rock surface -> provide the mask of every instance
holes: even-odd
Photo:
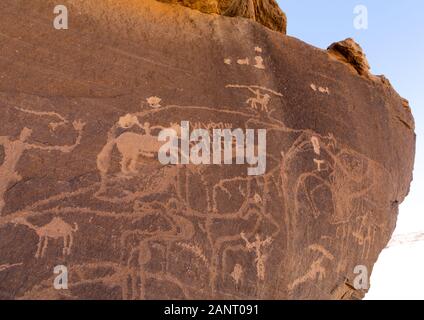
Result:
[[[365,290],[354,290],[355,266],[364,265],[370,272],[380,252],[387,244],[395,226],[399,205],[407,195],[412,175],[415,144],[414,123],[407,102],[396,93],[385,78],[369,76],[369,69],[359,48],[351,40],[331,47],[330,51],[320,50],[246,19],[209,15],[181,6],[173,6],[150,0],[63,0],[69,11],[69,30],[55,30],[52,25],[55,2],[48,0],[17,1],[2,0],[0,7],[0,299],[47,299],[166,299],[170,298],[221,299],[354,299],[363,297]],[[151,155],[159,128],[172,127],[186,120],[195,128],[267,128],[267,167],[264,176],[247,176],[246,165],[195,165],[163,166]],[[67,266],[69,274],[68,290],[55,290],[53,269],[59,265]]]

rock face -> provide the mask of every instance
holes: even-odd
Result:
[[[56,3],[48,0],[21,1],[2,0],[0,9],[0,299],[47,299],[194,299],[354,299],[363,297],[365,291],[355,287],[356,266],[365,266],[370,273],[379,253],[387,244],[395,226],[399,205],[407,195],[412,175],[415,144],[414,123],[407,102],[396,93],[385,78],[372,76],[362,51],[351,39],[334,45],[328,51],[320,50],[246,19],[204,14],[186,7],[166,4],[151,0],[62,0],[69,12],[69,30],[53,29],[53,9]],[[175,127],[187,120],[192,128],[211,129],[266,129],[266,171],[260,175],[247,175],[248,165],[237,164],[227,165],[162,165],[157,158],[159,131]],[[57,265],[59,273],[68,268],[68,290],[56,290],[53,285]],[[252,1],[256,11],[262,3],[273,5],[273,1]]]

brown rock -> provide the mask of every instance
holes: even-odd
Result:
[[[366,75],[369,69],[361,50],[349,41],[328,51],[320,50],[245,19],[203,14],[191,9],[150,0],[63,0],[69,11],[69,30],[56,30],[52,27],[54,0],[2,0],[0,8],[0,299],[47,299],[179,299],[355,299],[363,297],[366,290],[355,288],[355,266],[365,266],[370,273],[380,252],[387,244],[395,226],[399,205],[407,195],[412,177],[415,142],[413,119],[406,101],[395,92],[388,81]],[[163,128],[178,129],[182,121],[189,121],[191,128],[204,128],[210,133],[213,128],[267,129],[266,173],[256,176],[247,175],[248,165],[162,165],[157,158],[159,132]],[[59,264],[69,268],[68,290],[55,290],[53,269]]]
[[[167,3],[180,4],[205,13],[216,14],[233,17],[241,17],[253,20],[273,30],[281,32],[285,34],[287,29],[287,19],[285,14],[279,7],[275,0],[158,0],[158,1]]]
[[[349,38],[346,40],[334,43],[327,50],[338,59],[352,66],[358,73],[360,75],[369,76],[370,67],[368,61],[364,52],[360,45],[356,43],[353,39]]]

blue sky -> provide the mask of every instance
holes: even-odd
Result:
[[[363,47],[372,68],[372,74],[385,74],[400,95],[409,100],[416,121],[417,149],[413,183],[407,200],[401,205],[396,234],[403,234],[413,232],[424,232],[424,214],[423,210],[424,192],[424,56],[424,0],[419,0],[279,0],[280,7],[286,12],[288,19],[288,34],[324,50],[333,42],[352,37]],[[424,285],[424,277],[422,273],[424,266],[424,246],[418,245],[404,249],[399,248],[384,250],[373,273],[371,294],[372,298],[424,298],[419,287]],[[353,22],[355,17],[354,8],[358,5],[365,5],[368,9],[368,30],[355,30]],[[393,285],[393,273],[402,274],[404,280]]]

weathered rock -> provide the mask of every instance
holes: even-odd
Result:
[[[191,298],[348,299],[361,298],[365,291],[354,289],[355,267],[363,264],[370,272],[380,252],[387,244],[395,226],[399,205],[407,195],[412,175],[415,141],[413,117],[406,101],[395,92],[387,80],[371,76],[361,50],[350,40],[328,51],[320,50],[245,19],[203,14],[191,9],[150,0],[63,0],[69,11],[69,30],[56,30],[52,27],[54,0],[2,0],[0,8],[0,298],[93,298],[114,299]],[[247,165],[161,165],[156,157],[158,131],[162,128],[174,128],[182,121],[189,121],[193,128],[267,129],[267,165],[265,175],[247,176]],[[69,273],[68,291],[53,289],[54,266],[65,265]]]
[[[241,17],[250,19],[256,21],[273,30],[281,32],[285,34],[287,29],[287,19],[285,14],[279,7],[275,0],[157,0],[161,2],[183,5],[200,11],[204,13],[213,14],[218,14],[233,17]]]
[[[328,51],[341,61],[351,65],[358,73],[360,75],[365,76],[369,76],[370,72],[370,67],[367,58],[359,44],[357,44],[353,39],[349,38],[346,40],[334,43],[328,48]]]

